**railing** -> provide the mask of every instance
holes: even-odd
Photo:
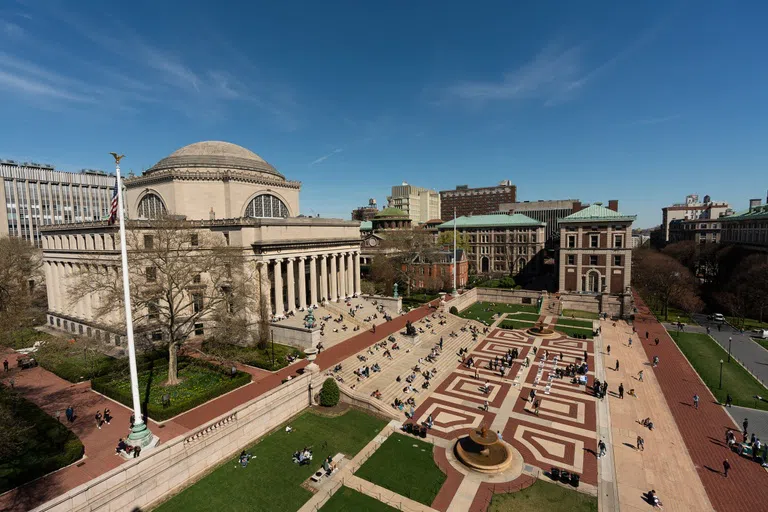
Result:
[[[219,420],[212,424],[210,424],[204,428],[186,437],[183,443],[190,443],[198,440],[224,427],[235,423],[237,419],[237,411],[228,416]]]

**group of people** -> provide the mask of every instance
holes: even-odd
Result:
[[[310,447],[304,447],[304,449],[295,451],[292,458],[292,462],[302,465],[309,464],[313,457],[312,451]]]

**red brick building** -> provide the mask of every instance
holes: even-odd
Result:
[[[438,251],[426,261],[419,259],[408,265],[403,264],[402,270],[408,272],[413,278],[412,285],[414,289],[425,290],[449,290],[453,288],[453,274],[454,268],[453,251]],[[458,249],[455,254],[458,262],[456,280],[456,287],[461,288],[467,285],[468,279],[468,262],[464,250]]]
[[[516,186],[506,179],[497,186],[492,187],[470,188],[466,185],[457,186],[455,190],[440,191],[440,215],[442,220],[452,220],[456,210],[456,217],[491,214],[499,212],[502,204],[516,202]]]

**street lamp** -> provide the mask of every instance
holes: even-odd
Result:
[[[730,364],[731,360],[731,347],[732,337],[729,337],[728,355],[728,361]]]
[[[724,362],[721,358],[720,363],[720,376],[719,389],[722,389],[722,384],[723,366]]]

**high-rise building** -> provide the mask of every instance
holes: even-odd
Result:
[[[351,219],[357,221],[370,221],[378,212],[377,203],[375,198],[370,198],[367,206],[361,206],[352,211],[351,215]]]
[[[509,214],[520,213],[546,224],[545,233],[546,239],[549,241],[557,237],[559,233],[558,221],[566,217],[579,210],[582,206],[579,200],[571,199],[565,199],[563,200],[545,200],[504,203],[499,206],[499,212]]]
[[[0,235],[18,236],[40,247],[40,226],[67,223],[88,222],[105,218],[108,212],[116,179],[105,172],[85,169],[77,173],[57,171],[51,165],[25,162],[21,163],[11,160],[0,160],[0,205],[4,204],[5,208],[0,207]]]
[[[389,207],[397,208],[405,212],[414,224],[422,224],[428,221],[440,218],[440,206],[441,202],[440,195],[437,191],[411,185],[403,181],[402,185],[393,186],[391,196],[387,197]]]
[[[664,242],[670,242],[670,232],[669,228],[671,221],[676,220],[717,219],[721,216],[727,214],[729,210],[729,206],[727,202],[716,202],[712,201],[709,195],[705,195],[702,202],[699,201],[699,196],[695,194],[687,195],[684,203],[678,203],[662,208],[662,238]]]
[[[499,211],[502,203],[516,203],[516,186],[512,184],[510,180],[503,180],[498,186],[477,188],[470,188],[466,185],[458,185],[455,190],[440,191],[440,197],[441,205],[440,218],[444,220],[450,220],[454,218],[454,209],[457,217],[464,216],[483,215],[492,214]]]

